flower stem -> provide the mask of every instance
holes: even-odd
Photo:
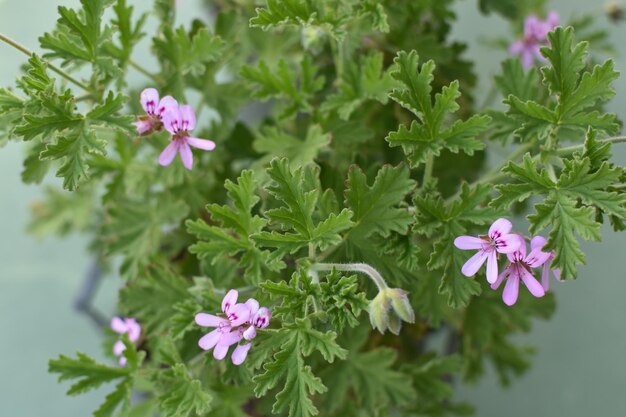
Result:
[[[380,291],[388,288],[388,286],[381,274],[373,267],[365,263],[316,263],[311,265],[311,269],[314,271],[331,271],[334,269],[338,271],[360,272],[369,276]]]
[[[72,83],[86,91],[90,91],[90,88],[86,85],[78,80],[74,78],[67,73],[61,69],[50,63],[44,60],[50,70],[56,73]],[[0,40],[13,47],[23,53],[29,56],[33,56],[35,54],[27,48],[16,41],[5,35],[0,32]]]

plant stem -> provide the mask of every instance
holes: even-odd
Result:
[[[158,84],[162,84],[162,82],[158,76],[150,72],[142,66],[133,60],[129,58],[128,63],[129,65],[142,74],[149,78],[153,81]]]
[[[425,164],[423,177],[422,182],[422,184],[426,184],[427,182],[431,180],[434,167],[434,155],[430,154]]]
[[[584,148],[584,142],[583,144],[566,147],[557,149],[556,152],[559,155],[567,155]],[[599,142],[604,143],[622,143],[626,142],[626,136],[618,136],[614,137],[610,137],[599,141]]]
[[[83,83],[69,75],[69,74],[52,64],[44,60],[50,70],[56,73],[72,83],[88,92],[90,91],[89,87]],[[0,32],[0,40],[13,47],[23,53],[29,56],[33,56],[35,54],[27,48],[16,41],[5,35]]]
[[[369,276],[380,291],[388,288],[388,286],[381,274],[373,267],[365,263],[316,263],[311,265],[311,269],[314,271],[331,271],[334,269],[338,271],[360,272]]]

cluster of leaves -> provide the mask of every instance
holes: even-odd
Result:
[[[471,63],[461,58],[465,45],[448,40],[454,16],[452,0],[425,2],[388,0],[267,0],[262,8],[250,0],[209,1],[211,14],[177,27],[174,0],[154,0],[154,13],[137,14],[125,0],[81,0],[79,9],[60,7],[58,25],[39,39],[45,55],[32,54],[15,90],[0,88],[0,144],[10,139],[29,141],[23,174],[24,182],[40,183],[52,168],[63,178],[64,192],[51,187],[44,202],[35,205],[31,229],[37,234],[79,231],[91,234],[94,254],[103,265],[118,264],[124,284],[119,297],[119,314],[135,317],[143,327],[138,345],[125,338],[127,367],[106,366],[83,354],[51,360],[49,369],[63,380],[77,380],[67,393],[78,394],[110,382],[117,384],[95,416],[230,416],[261,415],[316,416],[467,415],[472,407],[455,403],[451,381],[457,374],[474,381],[482,374],[486,360],[492,362],[504,384],[529,366],[531,351],[510,340],[513,333],[529,331],[532,317],[547,319],[555,307],[552,297],[521,296],[515,308],[504,307],[494,291],[483,291],[484,277],[468,278],[460,273],[468,254],[454,248],[455,236],[483,233],[495,219],[531,199],[530,232],[535,234],[549,228],[549,244],[564,278],[575,278],[578,265],[586,261],[577,238],[599,240],[602,220],[607,217],[617,231],[625,227],[624,169],[611,163],[609,136],[619,132],[619,120],[601,108],[615,94],[611,86],[617,76],[611,60],[591,66],[587,42],[576,43],[572,28],[559,28],[549,35],[550,45],[541,51],[548,60],[542,70],[524,70],[518,60],[506,60],[495,82],[507,108],[481,112],[474,108],[472,91],[475,81]],[[193,172],[176,163],[161,168],[155,160],[169,139],[164,132],[136,138],[131,117],[141,113],[137,97],[142,87],[155,87],[183,103],[197,99],[198,126],[193,134],[216,141],[216,151],[196,154]],[[244,366],[215,361],[196,346],[202,332],[192,318],[199,312],[218,313],[221,299],[230,287],[262,301],[274,311],[270,327],[259,331]],[[343,264],[368,263],[392,286],[406,290],[417,313],[416,324],[405,326],[398,338],[374,333],[364,312],[378,289],[360,272],[340,270]],[[529,11],[542,7],[542,0],[508,1],[480,0],[480,9],[520,21]],[[511,160],[480,178],[490,138],[515,148]],[[132,59],[143,38],[159,63],[148,70]],[[443,331],[450,339],[448,352],[435,353],[425,350],[429,336]],[[144,85],[127,86],[128,72],[137,70],[145,79]],[[130,401],[132,390],[141,392],[139,404]]]

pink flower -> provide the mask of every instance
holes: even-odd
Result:
[[[198,343],[202,349],[208,350],[214,347],[214,357],[219,360],[224,359],[231,345],[238,344],[242,339],[249,341],[256,337],[256,329],[268,327],[271,316],[270,310],[264,307],[260,308],[257,300],[251,298],[242,304],[236,304],[238,293],[235,289],[228,291],[222,302],[222,309],[227,318],[203,313],[197,314],[195,318],[196,323],[205,327],[216,327],[216,329],[201,338]],[[245,359],[251,346],[251,342],[236,346],[231,356],[232,362],[236,365],[240,365]]]
[[[134,343],[139,339],[141,332],[141,327],[134,318],[128,318],[122,319],[118,317],[114,317],[111,321],[110,325],[112,330],[119,334],[127,334],[130,341]],[[123,342],[118,340],[113,347],[113,353],[119,357],[119,365],[124,366],[128,360],[122,354],[126,347]]]
[[[537,16],[533,15],[528,16],[525,20],[524,27],[524,35],[522,39],[518,40],[511,45],[508,52],[513,55],[517,55],[521,56],[523,65],[527,69],[531,67],[534,61],[546,61],[539,51],[541,47],[547,45],[547,34],[559,25],[559,16],[557,12],[551,11],[548,15],[545,21],[541,21]]]
[[[554,251],[547,252],[548,256],[547,261],[543,264],[542,277],[542,285],[545,292],[549,291],[549,277],[551,268],[551,264],[556,255]],[[537,249],[541,249],[547,244],[547,240],[541,236],[535,236],[531,241],[531,250]],[[560,275],[560,269],[554,268],[552,271],[555,278],[558,282],[562,282]]]
[[[163,166],[170,165],[178,152],[185,167],[191,171],[193,163],[193,154],[189,146],[209,151],[215,149],[216,144],[210,140],[191,137],[189,132],[195,128],[196,124],[196,117],[193,108],[189,105],[180,105],[180,106],[167,108],[162,116],[163,124],[166,130],[172,134],[172,138],[170,143],[162,152],[159,157],[159,163]]]
[[[513,305],[517,301],[519,289],[520,280],[523,282],[531,294],[536,297],[542,297],[545,293],[544,289],[532,274],[531,269],[543,265],[548,259],[551,254],[541,251],[541,247],[534,247],[528,255],[526,255],[526,242],[522,236],[517,235],[521,243],[518,250],[508,255],[509,264],[496,280],[491,286],[492,289],[498,289],[502,282],[507,279],[502,298],[505,304],[509,306]]]
[[[138,120],[135,124],[138,133],[143,136],[161,130],[163,126],[162,121],[162,116],[165,111],[171,108],[176,108],[178,105],[177,101],[171,96],[166,96],[159,100],[159,94],[157,90],[153,88],[147,88],[142,91],[140,95],[140,102],[146,113],[146,116],[140,116]]]
[[[479,250],[463,266],[461,272],[468,277],[475,275],[487,259],[487,279],[489,283],[495,282],[498,276],[498,253],[509,254],[519,249],[520,243],[517,235],[508,233],[512,230],[512,225],[510,221],[501,217],[493,223],[489,230],[488,235],[476,237],[470,236],[461,236],[456,238],[454,243],[457,248],[464,250]]]
[[[250,317],[250,311],[248,305],[241,303],[237,303],[238,293],[234,288],[226,294],[222,302],[222,311],[225,317],[222,317],[204,313],[200,313],[195,316],[195,320],[198,325],[205,327],[213,327],[217,328],[199,339],[198,344],[203,350],[209,350],[215,347],[213,354],[215,358],[219,360],[223,359],[226,355],[230,346],[240,340],[237,338],[238,332],[231,330],[247,322]]]

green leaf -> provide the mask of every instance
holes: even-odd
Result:
[[[83,353],[78,352],[76,360],[60,354],[59,359],[49,360],[49,365],[48,372],[59,374],[58,382],[77,379],[78,381],[71,386],[67,393],[69,395],[77,395],[91,390],[97,388],[104,383],[110,382],[117,379],[127,377],[133,371],[129,368],[121,367],[111,367],[97,363],[94,359]]]
[[[324,220],[315,223],[313,215],[318,201],[319,191],[316,182],[319,171],[309,166],[291,171],[289,161],[285,159],[273,159],[267,172],[272,182],[266,189],[274,198],[282,203],[282,207],[266,211],[265,215],[270,219],[272,224],[280,225],[283,230],[290,230],[290,232],[283,233],[276,231],[269,232],[265,231],[256,234],[252,237],[259,245],[277,248],[281,254],[292,253],[309,244],[324,250],[330,246],[340,243],[342,239],[340,233],[352,227],[354,223],[350,220],[352,213],[347,209],[338,214],[331,214]]]
[[[55,234],[60,236],[64,236],[71,232],[77,232],[84,231],[91,225],[93,220],[92,216],[95,209],[94,189],[89,187],[82,188],[74,193],[68,193],[48,186],[45,190],[45,200],[32,204],[32,219],[28,226],[28,231],[38,237],[43,237],[50,234]]]
[[[344,30],[341,26],[342,18],[336,10],[322,10],[317,3],[309,0],[266,0],[267,8],[256,8],[257,15],[250,20],[250,27],[257,27],[267,30],[283,26],[310,27],[315,27],[321,30],[329,33],[337,39],[341,39],[344,34]]]
[[[281,331],[284,335],[283,340],[277,353],[263,367],[264,372],[252,378],[256,385],[254,389],[255,393],[258,397],[266,395],[268,391],[277,387],[280,382],[284,381],[283,389],[277,394],[272,410],[274,413],[287,412],[290,417],[308,417],[317,415],[318,411],[309,396],[316,394],[326,392],[326,388],[320,379],[313,374],[310,366],[305,364],[305,358],[309,356],[315,351],[320,352],[327,362],[333,362],[335,358],[344,359],[348,353],[335,342],[336,334],[332,332],[323,333],[312,328],[310,322],[304,319],[298,319],[295,323],[284,327]]]
[[[254,150],[264,155],[255,162],[255,167],[265,167],[274,157],[285,158],[289,159],[291,164],[295,166],[304,166],[314,162],[317,159],[320,152],[327,149],[331,141],[331,134],[323,132],[322,128],[318,125],[310,125],[304,140],[293,136],[275,127],[267,127],[261,130],[260,134],[255,140],[253,144]]]
[[[306,55],[302,58],[299,76],[290,68],[286,60],[282,59],[278,62],[277,68],[270,68],[265,61],[259,61],[258,67],[244,66],[240,72],[241,76],[250,82],[254,97],[264,100],[274,98],[287,99],[291,104],[282,112],[281,117],[289,117],[294,115],[298,112],[312,112],[312,107],[310,103],[314,96],[324,85],[324,77],[318,74],[318,67],[314,64],[310,55]]]
[[[405,406],[415,401],[416,395],[410,380],[410,376],[396,370],[393,366],[397,359],[396,351],[390,348],[381,347],[364,351],[351,351],[345,360],[331,366],[326,369],[322,376],[328,387],[327,404],[326,409],[331,412],[347,404],[350,400],[349,394],[353,392],[356,397],[356,407],[366,410],[372,415],[376,415],[377,411],[386,409],[390,407],[400,407]]]
[[[376,100],[383,104],[387,104],[389,91],[397,85],[388,72],[383,70],[383,53],[372,53],[367,55],[361,56],[355,60],[347,60],[345,63],[345,68],[338,86],[339,93],[328,97],[321,107],[321,111],[330,111],[337,110],[340,117],[345,120],[348,120],[353,112],[365,102],[369,100]]]
[[[170,63],[184,74],[190,73],[194,75],[201,75],[204,70],[207,63],[217,61],[223,53],[225,48],[225,43],[219,36],[211,34],[207,28],[203,27],[192,33],[187,33],[183,27],[180,27],[174,31],[166,27],[162,38],[154,38],[154,47],[159,57]]]
[[[281,261],[271,260],[269,252],[259,249],[250,236],[260,232],[268,221],[256,215],[252,215],[252,211],[259,201],[259,197],[255,195],[257,184],[251,171],[245,169],[235,183],[227,180],[224,187],[228,190],[228,197],[232,202],[232,206],[221,206],[217,204],[210,204],[207,208],[213,219],[219,223],[221,227],[209,225],[204,220],[187,221],[186,224],[188,232],[195,235],[199,241],[188,248],[190,252],[195,254],[201,259],[210,258],[213,264],[220,258],[228,256],[240,256],[239,265],[245,268],[245,275],[249,282],[260,282],[263,277],[265,271],[278,271],[284,267]]]
[[[387,237],[393,232],[400,233],[406,233],[413,219],[406,209],[398,207],[404,201],[406,196],[415,188],[416,182],[410,179],[410,173],[407,165],[401,165],[394,167],[386,165],[379,170],[372,185],[368,184],[366,174],[357,166],[352,166],[348,174],[345,195],[345,204],[354,212],[353,219],[356,224],[349,234],[349,239],[358,244],[366,244],[368,239],[375,233]]]
[[[211,410],[212,397],[209,393],[202,385],[201,381],[192,378],[184,364],[179,363],[170,370],[161,373],[159,383],[162,393],[159,397],[159,406],[164,415],[175,417],[187,417],[199,415],[204,415]]]
[[[534,67],[526,71],[523,67],[520,59],[512,59],[503,60],[501,74],[494,77],[497,86],[504,97],[512,95],[522,101],[537,100],[539,95],[539,79],[537,70]]]
[[[123,261],[121,267],[122,274],[130,277],[134,276],[139,268],[150,262],[150,258],[161,252],[161,242],[165,235],[164,230],[164,225],[176,225],[185,218],[189,210],[184,202],[168,198],[163,194],[154,194],[150,201],[141,200],[120,199],[106,209],[107,222],[102,225],[100,238],[106,245],[106,255],[113,255],[118,254],[123,256]]]
[[[98,409],[94,411],[94,417],[112,417],[121,402],[126,404],[130,403],[132,391],[132,386],[126,380],[117,385],[115,390],[106,396],[104,404],[103,402]]]
[[[163,330],[169,326],[170,319],[177,311],[178,304],[192,298],[188,292],[189,283],[172,271],[156,265],[145,268],[144,272],[132,281],[132,285],[125,286],[120,291],[120,308],[130,317],[135,317],[149,333]]]
[[[491,119],[488,115],[475,115],[465,121],[457,121],[451,127],[445,128],[444,123],[449,114],[454,113],[460,108],[456,101],[460,96],[458,81],[454,81],[436,94],[433,101],[431,97],[433,74],[436,65],[432,60],[425,63],[418,69],[418,55],[414,50],[409,53],[402,51],[394,58],[395,68],[391,74],[393,78],[402,83],[404,87],[393,90],[390,97],[417,117],[419,121],[414,120],[408,129],[403,124],[396,132],[390,132],[386,138],[391,147],[401,146],[412,166],[415,167],[424,162],[431,156],[439,156],[444,148],[456,153],[461,151],[471,156],[476,150],[484,149],[484,144],[475,138],[486,130]]]

